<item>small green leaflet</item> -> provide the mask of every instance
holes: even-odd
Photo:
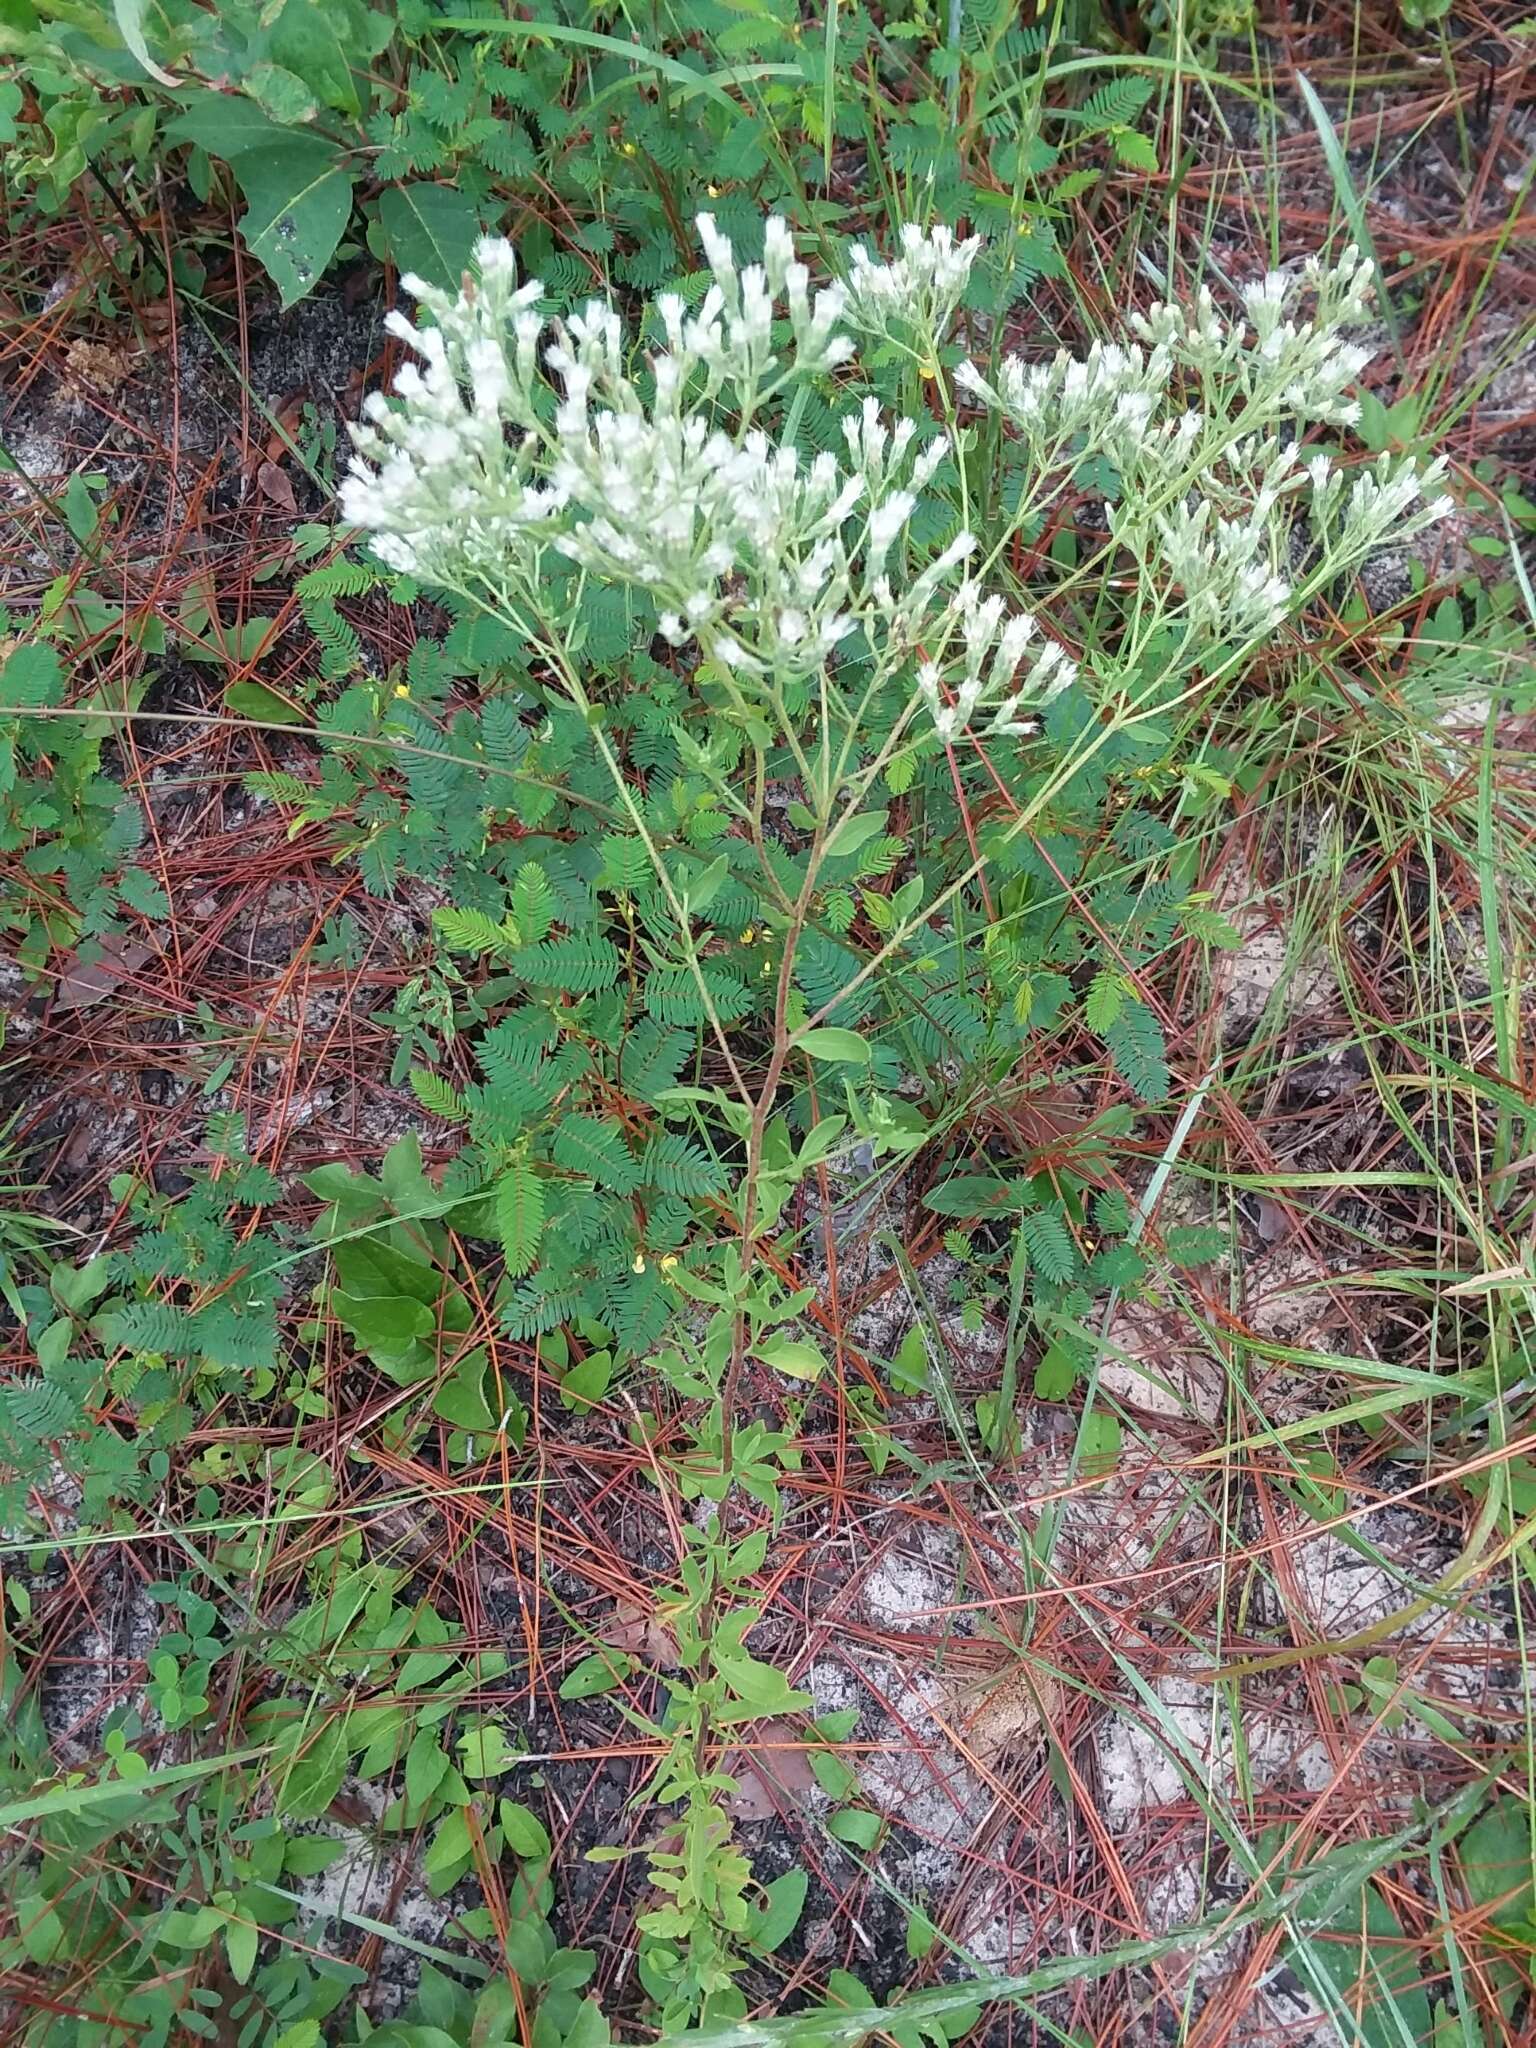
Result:
[[[800,1049],[819,1060],[868,1064],[871,1058],[871,1049],[866,1039],[855,1031],[837,1027],[818,1027],[802,1033],[796,1042]]]
[[[627,1678],[635,1665],[635,1659],[626,1652],[611,1649],[592,1653],[578,1662],[559,1685],[559,1696],[565,1700],[578,1700],[603,1694],[613,1690]]]
[[[496,1222],[510,1276],[520,1277],[530,1270],[535,1261],[544,1223],[545,1207],[543,1183],[529,1162],[518,1160],[509,1167],[498,1182],[495,1193]]]
[[[755,1348],[756,1354],[776,1369],[795,1379],[814,1382],[825,1370],[827,1362],[819,1349],[812,1343],[775,1335],[763,1339]]]

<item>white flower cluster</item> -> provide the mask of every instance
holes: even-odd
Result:
[[[1060,649],[1044,640],[1023,681],[1016,680],[1034,621],[1002,618],[1001,601],[953,580],[975,547],[964,532],[914,575],[906,574],[900,551],[917,504],[950,446],[941,434],[921,445],[914,420],[885,421],[873,397],[841,422],[845,452],[802,459],[794,445],[750,423],[754,409],[796,372],[834,369],[854,348],[837,323],[853,299],[935,335],[947,321],[980,244],[908,230],[896,265],[855,261],[853,282],[814,292],[782,219],[767,222],[762,263],[741,267],[712,217],[697,223],[712,279],[693,313],[676,294],[661,294],[654,308],[667,345],[636,371],[623,321],[611,305],[595,300],[545,335],[537,280],[519,287],[510,248],[490,240],[477,249],[478,280],[453,297],[407,280],[436,323],[417,332],[395,314],[390,325],[425,361],[400,371],[393,405],[373,395],[342,496],[343,517],[373,534],[376,549],[391,565],[447,584],[533,589],[544,549],[554,549],[594,576],[646,589],[656,601],[662,634],[678,646],[693,639],[744,683],[769,672],[786,681],[818,671],[840,642],[859,630],[889,673],[922,647],[921,695],[948,739],[985,708],[994,732],[1022,730],[1018,707],[1064,685],[1073,671]],[[774,353],[775,322],[781,303],[794,351],[787,367]]]
[[[957,370],[956,384],[1009,421],[1027,446],[1040,485],[1092,452],[1106,456],[1120,476],[1119,500],[1109,508],[1110,529],[1155,585],[1160,577],[1182,591],[1185,623],[1202,634],[1246,640],[1273,628],[1292,606],[1290,531],[1299,513],[1344,567],[1390,538],[1403,538],[1445,514],[1446,501],[1428,496],[1444,465],[1419,471],[1411,461],[1388,459],[1350,486],[1326,464],[1302,463],[1298,437],[1308,426],[1350,424],[1360,410],[1349,392],[1371,355],[1341,332],[1366,316],[1370,301],[1366,265],[1351,247],[1332,265],[1312,258],[1295,277],[1273,272],[1242,292],[1244,318],[1225,319],[1204,285],[1187,305],[1163,304],[1131,317],[1133,344],[1095,343],[1081,359],[1063,352],[1037,365],[1007,356],[990,381],[968,362]]]
[[[1038,632],[1036,620],[1026,612],[1006,616],[1003,600],[998,595],[984,596],[976,581],[961,584],[930,642],[939,649],[939,658],[925,657],[917,667],[917,686],[939,736],[947,745],[971,726],[979,711],[990,708],[992,715],[983,730],[984,736],[1022,735],[1035,730],[1034,722],[1020,716],[1021,704],[1043,705],[1076,680],[1076,666],[1055,641],[1041,642],[1020,681],[1019,668]]]
[[[543,290],[536,280],[519,288],[510,244],[488,237],[475,250],[480,281],[452,298],[408,274],[401,282],[434,316],[436,325],[418,328],[394,310],[385,325],[422,358],[399,369],[394,385],[397,407],[376,391],[364,401],[365,424],[351,430],[357,454],[338,494],[343,521],[371,531],[379,559],[403,572],[452,583],[463,573],[492,575],[563,507],[563,494],[536,475],[534,392],[543,319],[535,309]]]
[[[868,334],[910,342],[916,338],[925,356],[931,356],[948,330],[983,244],[978,236],[957,241],[949,227],[941,223],[926,231],[910,223],[900,229],[898,256],[890,262],[878,263],[861,246],[852,250],[847,285],[847,318]]]

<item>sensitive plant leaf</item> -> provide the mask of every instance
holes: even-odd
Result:
[[[1063,1218],[1053,1210],[1043,1210],[1023,1216],[1019,1226],[1019,1233],[1035,1271],[1051,1282],[1063,1285],[1073,1277],[1077,1264],[1076,1250]]]
[[[1101,1036],[1119,1019],[1127,994],[1125,981],[1119,970],[1111,966],[1100,967],[1092,978],[1084,1005],[1084,1017],[1089,1029]]]
[[[1166,1098],[1171,1083],[1162,1033],[1152,1013],[1138,1000],[1128,998],[1114,1021],[1102,1034],[1113,1056],[1116,1066],[1137,1096],[1144,1101],[1159,1101]]]
[[[527,1161],[516,1161],[508,1168],[498,1183],[495,1194],[495,1208],[497,1227],[510,1276],[520,1277],[533,1267],[544,1226],[545,1200],[543,1183],[534,1168]]]
[[[1171,1264],[1184,1269],[1191,1269],[1214,1262],[1225,1256],[1230,1246],[1229,1234],[1217,1225],[1175,1225],[1164,1233],[1163,1248]]]
[[[477,909],[445,906],[434,909],[432,914],[434,931],[451,950],[488,955],[510,961],[518,949],[522,934],[513,932],[486,913]]]
[[[592,993],[614,987],[620,979],[623,962],[613,942],[597,934],[589,933],[521,947],[512,956],[511,963],[517,973],[532,984],[571,993]]]
[[[1238,950],[1245,944],[1243,933],[1224,915],[1207,904],[1190,901],[1181,906],[1179,914],[1181,923],[1186,932],[1203,944],[1225,950]]]
[[[463,1096],[438,1074],[414,1068],[407,1077],[409,1084],[419,1103],[431,1114],[450,1122],[463,1121],[469,1112]]]
[[[524,944],[536,944],[546,937],[556,916],[556,900],[544,869],[531,861],[519,869],[513,883],[511,902],[511,918]]]
[[[584,1115],[567,1115],[556,1132],[551,1149],[554,1164],[592,1180],[602,1190],[622,1197],[631,1193],[640,1182],[640,1170],[620,1132],[615,1127]]]

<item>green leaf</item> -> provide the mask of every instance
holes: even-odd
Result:
[[[1180,921],[1187,932],[1203,944],[1225,950],[1241,949],[1245,942],[1242,932],[1224,915],[1208,905],[1191,901],[1180,907]]]
[[[277,123],[284,126],[300,125],[313,119],[318,110],[318,102],[303,79],[281,65],[262,63],[251,67],[244,77],[245,88]]]
[[[477,909],[445,906],[434,909],[432,915],[434,931],[450,950],[490,955],[509,961],[518,948],[518,939],[506,924],[500,923],[485,912]]]
[[[577,937],[552,940],[519,949],[511,959],[517,973],[532,984],[572,993],[593,993],[612,988],[621,978],[623,963],[616,947],[603,936],[587,933]]]
[[[544,1226],[545,1204],[543,1183],[533,1167],[526,1161],[516,1161],[505,1173],[497,1186],[495,1200],[497,1230],[504,1251],[509,1275],[520,1277],[528,1272],[534,1263]]]
[[[1115,154],[1119,161],[1131,168],[1154,174],[1159,168],[1157,152],[1152,142],[1138,132],[1130,129],[1116,129],[1111,136]]]
[[[822,1117],[810,1128],[796,1157],[796,1170],[802,1174],[825,1160],[836,1148],[847,1125],[847,1119],[842,1113]]]
[[[180,81],[156,64],[149,53],[144,31],[146,0],[113,0],[113,12],[118,29],[131,53],[149,75],[162,85],[174,89]]]
[[[1170,1079],[1162,1033],[1152,1013],[1139,1000],[1127,999],[1115,1021],[1102,1033],[1116,1064],[1137,1096],[1144,1101],[1162,1101],[1168,1094]]]
[[[1081,1362],[1078,1352],[1064,1343],[1056,1342],[1050,1345],[1037,1363],[1033,1380],[1033,1386],[1036,1397],[1043,1400],[1061,1400],[1070,1394],[1078,1379]]]
[[[453,1376],[443,1384],[433,1399],[433,1413],[457,1427],[472,1432],[495,1429],[498,1418],[492,1413],[487,1398],[485,1381],[487,1360],[484,1351],[477,1351],[460,1363]]]
[[[1500,1797],[1468,1828],[1458,1844],[1458,1855],[1469,1898],[1475,1906],[1490,1908],[1494,1925],[1515,1925],[1536,1916],[1536,1868],[1533,1864],[1530,1814],[1522,1801]]]
[[[762,1337],[754,1347],[754,1352],[774,1368],[774,1372],[785,1372],[795,1380],[819,1380],[828,1364],[813,1343],[805,1343],[796,1337]]]
[[[407,1079],[419,1103],[430,1113],[447,1121],[463,1121],[467,1115],[467,1106],[461,1094],[439,1075],[414,1068],[408,1075]]]
[[[1164,1234],[1164,1249],[1171,1264],[1182,1269],[1191,1269],[1218,1261],[1229,1249],[1228,1233],[1218,1225],[1172,1225]]]
[[[304,723],[304,713],[287,699],[258,681],[247,679],[230,683],[224,690],[223,699],[226,709],[262,724],[294,725]]]
[[[1124,979],[1119,970],[1111,966],[1104,966],[1094,974],[1087,993],[1084,1008],[1084,1017],[1089,1029],[1102,1036],[1115,1022],[1121,1014],[1127,993]]]
[[[857,1773],[842,1757],[833,1751],[812,1750],[807,1753],[807,1761],[821,1788],[832,1801],[840,1803],[858,1797],[860,1789]]]
[[[84,476],[76,470],[70,477],[61,499],[67,525],[76,541],[84,546],[96,532],[100,519],[99,507]]]
[[[565,1700],[577,1700],[597,1696],[611,1691],[624,1682],[635,1667],[635,1660],[626,1652],[610,1649],[595,1652],[580,1660],[563,1679],[559,1687],[559,1696]]]
[[[278,286],[282,306],[289,307],[318,284],[351,218],[353,183],[335,148],[317,137],[294,135],[281,129],[275,131],[282,139],[267,148],[241,152],[232,165],[248,206],[240,224],[247,245]]]
[[[552,1143],[552,1156],[555,1164],[591,1180],[604,1191],[619,1196],[629,1195],[639,1183],[639,1168],[618,1128],[586,1116],[571,1114],[562,1121]]]
[[[483,17],[446,17],[434,22],[437,29],[451,29],[467,34],[495,35],[564,42],[618,56],[637,68],[650,70],[668,79],[682,98],[703,91],[737,114],[739,109],[724,90],[724,85],[769,76],[802,77],[799,64],[752,64],[711,75],[703,74],[677,60],[634,42],[543,18],[533,21],[487,19]],[[622,80],[621,89],[633,89]]]
[[[501,1775],[518,1761],[517,1753],[508,1745],[504,1731],[498,1723],[487,1721],[473,1726],[459,1736],[457,1744],[461,1759],[461,1768],[464,1778],[482,1780]]]
[[[286,131],[267,116],[254,102],[238,94],[199,89],[180,95],[181,112],[167,123],[164,133],[168,143],[189,143],[229,162],[248,151],[270,149],[289,139]]]
[[[795,1042],[798,1047],[817,1060],[869,1064],[871,1057],[871,1049],[866,1039],[857,1032],[839,1027],[819,1027],[801,1033]]]
[[[1021,1218],[1019,1233],[1034,1270],[1047,1280],[1063,1285],[1075,1275],[1077,1264],[1076,1250],[1063,1218],[1053,1210],[1042,1210]]]
[[[762,1907],[749,1925],[746,1936],[749,1945],[760,1954],[772,1953],[792,1934],[800,1919],[808,1890],[808,1875],[803,1869],[791,1869],[766,1886]]]
[[[334,1313],[368,1351],[394,1355],[407,1351],[413,1343],[427,1337],[434,1330],[436,1318],[430,1306],[406,1295],[356,1296],[336,1287],[329,1297]]]
[[[455,292],[470,264],[479,225],[474,207],[466,195],[449,186],[428,182],[419,182],[387,188],[379,197],[378,217],[388,251],[399,272],[415,274],[444,289]]]
[[[231,1918],[225,1925],[225,1945],[231,1973],[236,1982],[243,1985],[249,1981],[256,1962],[259,1936],[258,1926],[252,1920]]]
[[[1311,1966],[1336,1987],[1341,2008],[1350,2014],[1350,2033],[1362,2048],[1401,2048],[1405,2042],[1421,2043],[1430,2039],[1430,2011],[1424,1988],[1425,1958],[1407,1937],[1398,1917],[1374,1884],[1369,1882],[1304,1943]],[[1289,1951],[1294,1958],[1300,1942]]]
[[[1037,1207],[1037,1198],[1028,1181],[1009,1183],[990,1175],[968,1174],[953,1177],[924,1196],[924,1206],[938,1215],[965,1219],[1020,1212]]]
[[[530,1809],[503,1798],[498,1803],[498,1818],[507,1846],[517,1856],[526,1860],[540,1860],[549,1856],[552,1844],[544,1825]]]
[[[598,1350],[563,1374],[560,1384],[560,1398],[563,1406],[574,1412],[585,1413],[606,1394],[613,1375],[613,1361],[610,1351]]]
[[[827,1823],[829,1832],[838,1840],[863,1851],[872,1850],[879,1838],[882,1827],[881,1815],[864,1809],[851,1808],[832,1814]]]
[[[811,1343],[779,1336],[770,1336],[758,1342],[754,1348],[756,1354],[776,1369],[795,1379],[808,1382],[818,1379],[827,1368],[827,1361],[818,1347]]]
[[[1105,1410],[1095,1409],[1082,1424],[1079,1436],[1079,1450],[1083,1470],[1090,1476],[1102,1476],[1113,1470],[1118,1460],[1122,1444],[1122,1427],[1118,1418]]]
[[[293,4],[265,9],[263,21],[277,15],[271,30],[271,54],[276,61],[306,81],[325,105],[356,120],[365,112],[358,90],[359,79],[366,83],[365,59],[381,50],[380,33],[387,39],[393,26],[381,12],[363,13],[362,9],[339,5],[303,6]],[[348,56],[360,66],[355,74]]]

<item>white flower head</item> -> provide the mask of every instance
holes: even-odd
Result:
[[[902,227],[898,238],[899,254],[885,262],[876,261],[861,245],[852,249],[847,284],[847,314],[852,323],[875,335],[916,343],[926,357],[935,353],[947,333],[983,245],[978,235],[958,241],[949,227],[941,222],[926,231],[910,222]]]

